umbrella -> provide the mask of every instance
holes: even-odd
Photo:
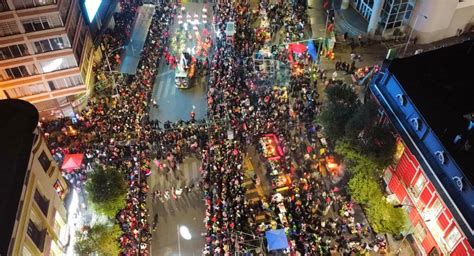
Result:
[[[80,168],[83,160],[84,156],[83,154],[67,154],[64,159],[62,167],[63,170],[68,170],[66,171],[70,172],[74,169],[76,169]]]
[[[289,45],[289,50],[292,52],[299,53],[299,54],[303,53],[307,51],[307,48],[305,44],[299,43],[293,43]]]
[[[265,234],[267,241],[267,245],[268,251],[272,251],[276,250],[285,249],[289,247],[288,240],[284,229],[278,229],[276,230],[269,230],[265,232]]]

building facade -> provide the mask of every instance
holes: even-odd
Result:
[[[53,159],[42,135],[38,128],[34,126],[31,113],[36,112],[36,125],[38,121],[38,113],[34,106],[24,101],[16,100],[0,100],[0,114],[5,114],[5,109],[14,116],[0,115],[3,121],[8,121],[12,129],[18,131],[13,135],[2,135],[10,137],[1,139],[4,143],[0,148],[1,155],[0,160],[3,169],[2,173],[9,176],[2,177],[1,184],[4,195],[2,206],[6,207],[0,215],[2,224],[0,250],[0,255],[63,255],[69,240],[69,229],[67,225],[68,216],[65,204],[65,200],[69,190],[68,184],[63,178],[60,170]],[[27,126],[21,121],[17,121],[25,117],[29,118]],[[9,132],[2,127],[1,132]],[[13,102],[13,107],[9,106]],[[7,116],[7,120],[3,120]]]
[[[29,101],[38,108],[41,117],[52,118],[73,115],[75,110],[83,101],[94,80],[94,76],[92,70],[94,61],[99,53],[94,51],[99,47],[93,47],[94,31],[98,31],[102,25],[99,14],[91,24],[84,15],[79,0],[0,0],[0,99],[17,98]],[[98,13],[105,13],[105,7]]]
[[[474,139],[474,105],[468,92],[472,81],[472,74],[453,78],[451,72],[468,70],[459,64],[454,66],[455,61],[468,60],[474,58],[474,40],[462,44],[433,51],[404,59],[396,59],[389,65],[385,65],[371,83],[370,88],[373,97],[379,104],[386,121],[392,124],[398,136],[397,159],[396,163],[385,170],[384,180],[391,198],[404,207],[408,214],[411,225],[405,235],[413,238],[413,247],[421,255],[454,255],[459,256],[474,255],[474,192],[472,167],[474,166],[474,152],[470,146]]]
[[[368,23],[367,32],[371,35],[381,35],[384,37],[390,37],[394,35],[408,35],[413,28],[413,35],[416,36],[418,43],[428,43],[455,36],[472,30],[474,23],[474,0],[350,0],[350,6],[360,13]]]

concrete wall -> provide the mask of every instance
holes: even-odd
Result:
[[[413,37],[417,36],[417,43],[423,44],[438,41],[450,37],[455,36],[458,29],[467,29],[470,23],[472,23],[474,15],[474,0],[468,0],[460,3],[459,0],[418,0],[415,10],[409,23],[410,24],[408,32],[414,27]],[[417,15],[418,19],[415,25],[415,22]],[[424,14],[428,19],[423,18]]]
[[[457,34],[457,30],[461,28],[464,32],[470,29],[474,22],[474,0],[473,2],[470,6],[466,6],[461,8],[457,8],[449,26],[445,33],[445,37],[450,37],[458,35]]]

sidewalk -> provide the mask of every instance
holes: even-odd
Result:
[[[335,64],[338,61],[342,61],[350,64],[352,61],[350,57],[351,51],[362,56],[362,60],[356,63],[357,68],[369,66],[380,65],[382,64],[388,50],[383,44],[372,44],[368,46],[362,46],[358,45],[352,50],[348,43],[343,41],[342,34],[336,37],[336,43],[334,48],[335,58],[334,60],[330,60],[322,56],[319,66],[326,71],[326,75],[329,77],[336,71]],[[312,38],[324,36],[326,16],[326,12],[322,6],[323,4],[323,0],[308,0],[309,6],[313,7],[308,12],[311,29],[313,33]],[[351,75],[346,74],[342,71],[337,71],[338,78],[348,84],[353,84]],[[366,88],[360,86],[354,85],[355,90],[356,90],[360,100],[363,100],[365,96]],[[318,86],[318,92],[324,98],[324,86]]]
[[[449,46],[461,43],[469,40],[474,39],[474,32],[465,33],[460,36],[456,36],[448,38],[443,39],[438,41],[426,44],[413,44],[413,38],[411,39],[405,54],[405,49],[407,40],[401,43],[389,42],[382,42],[381,44],[385,46],[388,49],[397,49],[397,55],[399,58],[404,57],[408,57],[416,54],[416,51],[423,52],[435,50],[440,48]]]

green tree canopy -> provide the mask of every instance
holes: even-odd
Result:
[[[76,237],[79,238],[74,247],[75,251],[78,255],[90,255],[96,253],[101,256],[115,256],[119,254],[120,250],[118,239],[120,235],[120,229],[117,225],[105,224],[97,224],[91,227],[90,227],[88,231],[84,233],[77,231]]]
[[[334,145],[337,141],[339,139],[345,136],[345,128],[348,121],[353,116],[359,105],[356,93],[352,88],[344,84],[340,85],[329,86],[325,91],[327,98],[322,107],[322,111],[316,120],[323,126],[325,135],[329,141],[330,144]]]
[[[353,198],[359,203],[364,205],[368,205],[375,197],[378,200],[384,197],[377,182],[366,175],[365,173],[360,172],[353,175],[348,184],[350,193]]]
[[[347,107],[342,104],[338,103],[329,103],[324,106],[321,112],[318,116],[318,122],[322,125],[324,129],[324,133],[329,142],[333,145],[341,138],[345,136],[345,128],[346,122],[350,119],[354,112],[354,109]]]
[[[98,212],[110,217],[114,217],[119,210],[119,209],[123,208],[125,201],[125,197],[127,193],[127,185],[122,174],[117,169],[106,169],[100,168],[94,171],[90,177],[86,185],[86,189],[89,201],[92,203],[94,209]]]
[[[379,123],[379,117],[376,104],[372,101],[369,101],[362,105],[361,105],[347,123],[345,129],[345,137],[353,144],[356,149],[376,163],[379,168],[384,168],[392,162],[395,151],[395,138],[391,132],[389,127]]]
[[[380,233],[389,233],[395,235],[399,234],[404,231],[406,231],[408,220],[407,213],[401,208],[396,208],[382,197],[382,198],[371,200],[369,207],[365,207],[366,214],[372,227],[375,232]]]
[[[378,233],[382,233],[399,234],[406,229],[407,223],[407,214],[402,208],[396,208],[386,200],[377,182],[363,173],[358,173],[353,176],[349,182],[349,189],[353,198],[362,205],[373,230]]]
[[[337,85],[326,87],[325,91],[327,98],[327,102],[332,103],[339,103],[344,105],[348,107],[355,108],[359,105],[359,103],[356,92],[355,93],[354,89],[346,84],[335,84]]]
[[[368,101],[365,103],[360,105],[355,111],[355,112],[347,122],[345,126],[345,131],[346,137],[352,140],[357,140],[363,131],[367,131],[374,125],[377,120],[377,113],[378,115],[377,106],[372,101]]]
[[[347,164],[349,169],[353,173],[363,173],[366,177],[371,178],[377,180],[381,173],[382,168],[369,156],[362,153],[359,147],[359,145],[355,145],[351,140],[345,138],[338,141],[335,150],[338,154],[343,156],[344,160]]]

